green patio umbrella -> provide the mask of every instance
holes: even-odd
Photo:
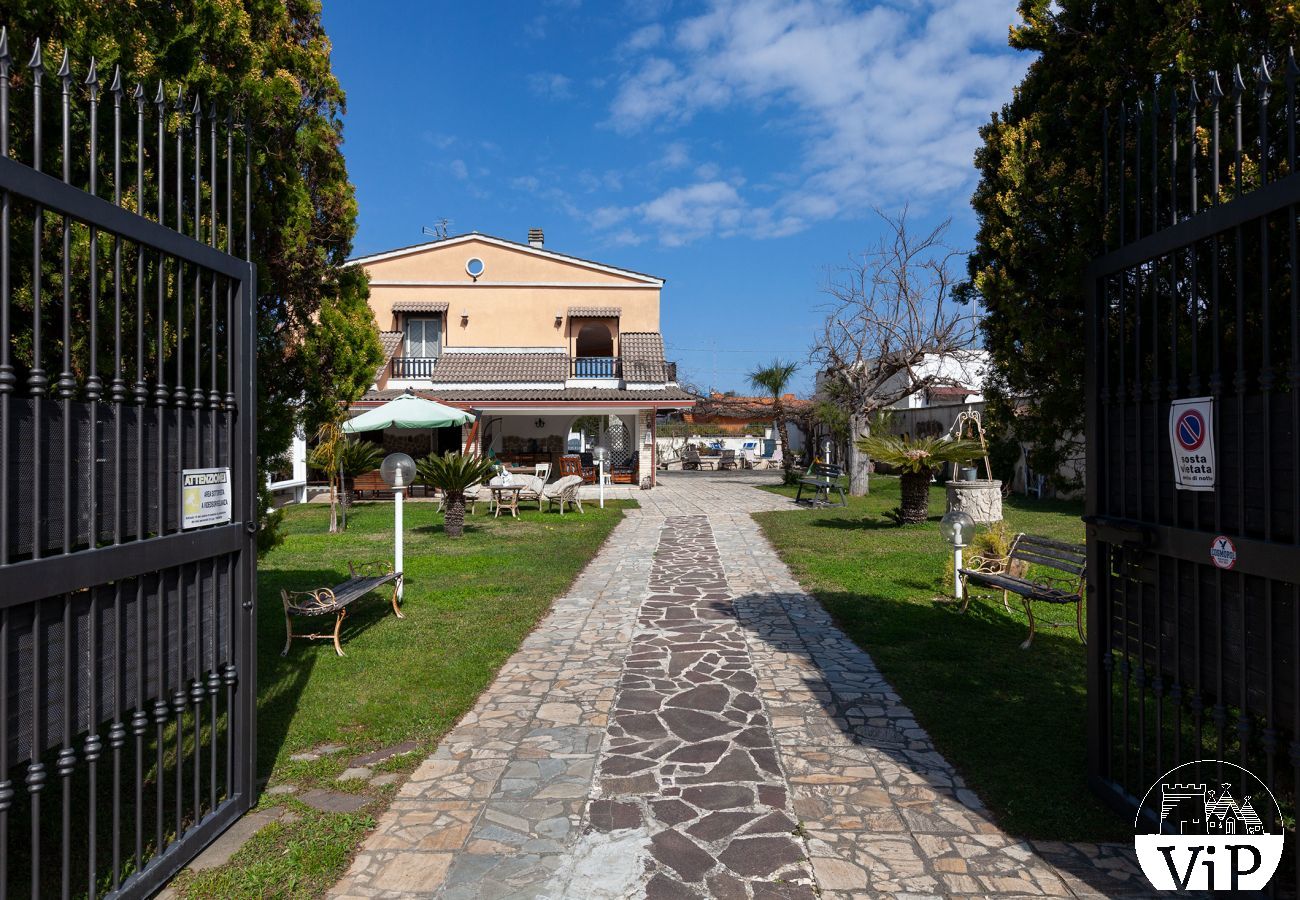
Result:
[[[346,422],[341,429],[346,433],[353,433],[391,428],[436,428],[459,425],[473,421],[475,417],[470,413],[417,397],[409,391],[379,407],[367,411]]]

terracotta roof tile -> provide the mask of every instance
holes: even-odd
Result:
[[[418,396],[445,402],[512,401],[527,401],[634,400],[665,404],[677,401],[693,401],[697,399],[694,395],[675,387],[658,390],[630,390],[594,388],[520,389],[503,387],[495,390],[415,390]],[[360,400],[365,401],[379,401],[390,400],[402,393],[401,388],[367,392]]]
[[[401,331],[380,331],[379,335],[383,357],[383,362],[376,371],[373,381],[377,384],[387,368],[392,357],[400,345],[403,335]]]
[[[623,377],[625,381],[647,383],[663,383],[668,381],[668,373],[664,358],[664,347],[661,334],[657,332],[625,332],[620,335],[620,350],[623,363]]]
[[[392,312],[397,313],[419,312],[438,313],[446,313],[450,305],[445,301],[419,300],[396,300],[392,306]]]
[[[621,308],[612,306],[572,306],[568,307],[567,314],[570,318],[579,317],[593,317],[597,318],[612,317],[621,317]]]
[[[438,360],[430,377],[433,383],[482,383],[505,382],[526,383],[553,382],[560,388],[568,375],[569,363],[567,355],[560,353],[528,352],[445,352]]]

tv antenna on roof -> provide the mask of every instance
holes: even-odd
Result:
[[[448,238],[448,228],[450,221],[446,217],[438,220],[432,228],[426,226],[422,226],[422,234],[431,236],[438,240],[442,240]]]

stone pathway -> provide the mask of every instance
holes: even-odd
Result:
[[[567,898],[1133,897],[1146,896],[1129,847],[1018,841],[1000,832],[865,654],[839,631],[812,598],[803,593],[747,513],[793,505],[751,485],[772,475],[672,473],[617,527],[608,544],[511,659],[476,705],[405,784],[332,896],[340,897]]]

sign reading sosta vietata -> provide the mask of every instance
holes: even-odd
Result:
[[[229,522],[231,518],[231,505],[230,468],[217,468],[189,469],[182,470],[181,490],[182,528],[186,529]]]

